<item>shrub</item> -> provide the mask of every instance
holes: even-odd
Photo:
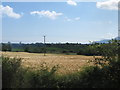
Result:
[[[16,58],[13,58],[3,57],[4,56],[0,57],[2,60],[2,80],[3,88],[13,87],[12,86],[13,82],[15,81],[14,78],[18,72],[18,71],[21,66],[21,59],[19,58],[20,59]]]
[[[0,57],[2,60],[2,82],[3,88],[50,88],[58,86],[55,84],[57,83],[55,77],[56,77],[55,75],[56,69],[57,71],[58,66],[56,66],[52,67],[49,71],[49,68],[43,64],[41,64],[40,70],[36,70],[34,71],[29,69],[23,68],[21,66],[21,58],[15,58],[3,57],[4,56]]]
[[[51,70],[47,70],[50,69],[46,66],[44,67],[43,65],[45,64],[40,64],[42,65],[40,70],[32,71],[27,72],[25,78],[26,78],[26,82],[28,86],[26,87],[29,88],[55,88],[56,87],[56,83],[57,83],[55,76],[56,78],[55,74],[56,70],[57,70],[58,66],[51,67],[53,68]]]

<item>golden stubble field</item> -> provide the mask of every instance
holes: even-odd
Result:
[[[59,66],[57,73],[65,74],[68,73],[72,73],[78,71],[80,71],[82,67],[91,65],[92,64],[88,63],[90,60],[94,60],[93,56],[89,56],[77,55],[70,55],[54,54],[46,54],[46,56],[45,56],[42,54],[34,53],[18,52],[2,52],[1,51],[2,55],[7,56],[12,58],[14,57],[18,58],[22,58],[22,66],[24,67],[28,67],[32,69],[36,69],[40,68],[40,67],[42,63],[47,63],[44,65],[46,65],[50,68],[56,65],[60,65]]]

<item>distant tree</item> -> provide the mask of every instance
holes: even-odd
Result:
[[[22,45],[22,42],[20,40],[19,44]]]
[[[2,44],[2,51],[7,51],[7,45],[3,43]]]
[[[2,51],[2,43],[0,43],[0,51]]]
[[[69,45],[68,41],[66,44],[67,45]]]
[[[7,51],[11,51],[12,49],[11,44],[12,43],[8,42],[7,47]]]
[[[9,42],[7,43],[2,43],[2,51],[11,51],[12,50],[11,43]]]
[[[27,46],[24,47],[24,52],[28,52],[29,51],[29,47]]]

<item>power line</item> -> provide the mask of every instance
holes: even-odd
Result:
[[[46,49],[45,43],[46,39],[45,41],[46,37],[47,36],[43,36],[44,38],[44,55],[45,57]]]

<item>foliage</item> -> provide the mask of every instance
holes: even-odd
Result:
[[[39,88],[56,87],[55,73],[58,67],[59,66],[55,66],[53,67],[49,70],[47,69],[50,69],[46,66],[45,66],[44,62],[43,64],[41,64],[40,70],[36,70],[34,71],[29,69],[23,68],[21,66],[21,60],[20,58],[16,58],[2,57],[4,56],[1,57],[2,61],[2,80],[3,88]]]
[[[82,75],[86,78],[91,80],[89,82],[89,80],[86,82],[91,83],[92,83],[91,87],[99,87],[106,88],[104,87],[109,88],[120,88],[119,84],[120,82],[120,63],[119,52],[120,50],[119,41],[115,40],[111,40],[108,44],[104,44],[97,46],[97,52],[101,53],[102,57],[103,58],[95,58],[94,65],[96,66],[93,66],[94,70],[97,66],[97,69],[94,71],[89,71],[91,72],[86,75],[88,76]],[[94,79],[91,79],[91,78],[93,75],[94,73]],[[87,72],[86,69],[85,72]],[[83,77],[82,79],[84,79]],[[97,79],[98,78],[100,79]],[[93,83],[94,82],[96,83]]]
[[[26,73],[25,77],[26,85],[27,88],[54,88],[52,87],[56,88],[56,84],[57,82],[55,78],[55,76],[56,78],[55,73],[57,69],[57,66],[55,66],[49,71],[47,66],[43,67],[43,63],[42,66],[40,70],[34,71],[28,71],[30,72]]]
[[[5,44],[4,43],[0,44],[2,45],[2,51],[11,51],[12,50],[11,45],[11,43],[9,42]]]
[[[19,69],[20,69],[21,65],[21,59],[11,58],[5,57],[1,56],[3,57],[0,57],[2,60],[2,79],[3,83],[2,81],[3,87],[3,88],[6,87],[7,88],[11,86],[13,84],[15,75],[17,74]]]
[[[58,68],[58,66],[54,66],[53,68],[49,69],[50,68],[46,66],[46,63],[41,64],[40,69],[41,70],[35,70],[35,71],[28,69],[22,68],[21,65],[21,59],[15,58],[1,57],[3,61],[2,64],[3,64],[2,68],[3,66],[3,88],[120,88],[120,58],[119,54],[120,50],[119,41],[113,40],[106,44],[98,44],[86,46],[88,47],[97,52],[97,53],[102,55],[102,58],[95,58],[94,63],[94,65],[83,68],[83,70],[79,72],[72,74],[62,75],[58,75],[54,72],[56,72]]]

